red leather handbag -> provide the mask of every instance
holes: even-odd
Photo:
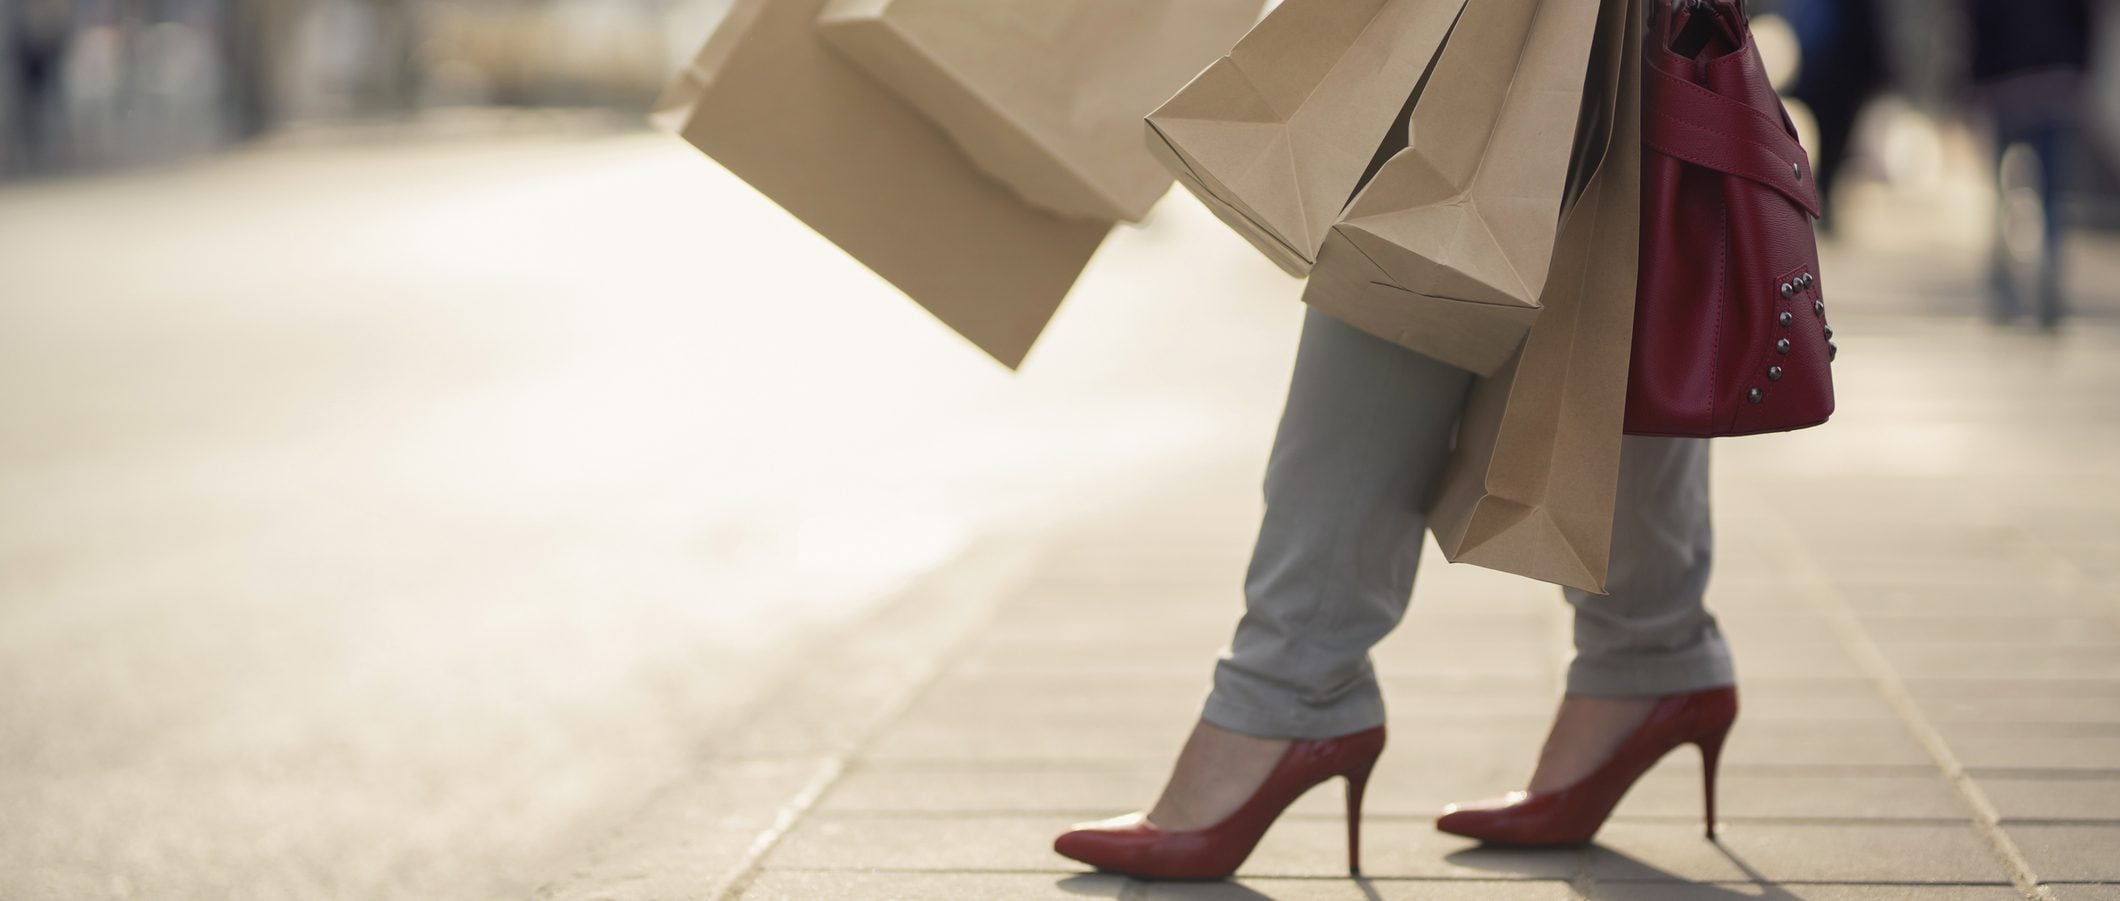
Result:
[[[1837,350],[1825,317],[1813,221],[1821,212],[1810,161],[1758,57],[1740,0],[1650,0],[1655,9],[1644,51],[1643,188],[1638,295],[1625,428],[1632,435],[1718,437],[1785,431],[1822,424],[1835,409],[1830,366]]]

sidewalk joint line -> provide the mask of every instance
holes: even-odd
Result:
[[[2120,826],[2120,818],[2108,817],[2084,817],[2080,818],[2062,817],[2004,817],[2002,821],[2014,825],[2037,826],[2072,826],[2111,827]]]
[[[1726,886],[1811,887],[1831,886],[1836,887],[1945,888],[1971,887],[1980,888],[2015,888],[2011,882],[1999,879],[1982,881],[1960,880],[1936,881],[1902,880],[1793,879],[1743,880],[1722,879],[1695,881],[1676,879],[1648,879],[1623,877],[1604,879],[1601,884],[1637,886]]]
[[[763,873],[765,858],[845,774],[850,766],[878,742],[881,736],[904,717],[914,704],[954,668],[958,653],[995,621],[1003,605],[1001,597],[993,596],[974,601],[980,608],[968,615],[959,633],[942,642],[942,650],[929,656],[926,664],[915,671],[885,704],[879,705],[885,712],[874,720],[859,736],[832,755],[803,790],[782,807],[773,824],[752,842],[724,889],[716,895],[717,901],[737,901]],[[976,546],[968,549],[949,565],[961,565],[983,549]],[[1019,562],[1018,573],[1036,571],[1037,565],[1028,559]],[[877,616],[888,612],[895,604],[886,604],[878,609]],[[916,585],[914,591],[934,589]]]
[[[1970,767],[1967,771],[1974,775],[2032,781],[2073,781],[2100,782],[2120,779],[2120,768],[2095,768],[2087,769],[2020,767]]]
[[[2025,855],[2003,828],[1996,808],[1916,702],[1901,675],[1867,631],[1786,516],[1774,504],[1760,504],[1765,513],[1755,520],[1766,527],[1760,537],[1770,544],[1779,545],[1782,553],[1769,556],[1789,561],[1787,571],[1796,593],[1819,611],[1843,646],[1870,678],[1903,725],[1924,748],[1973,815],[1973,824],[2008,871],[2013,886],[2029,901],[2056,901],[2053,893],[2045,888]]]
[[[762,861],[844,771],[844,758],[835,758],[824,762],[804,786],[776,815],[773,823],[755,838],[744,854],[736,870],[737,874],[720,897],[724,899],[734,899],[749,887]]]

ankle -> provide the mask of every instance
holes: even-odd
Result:
[[[1646,721],[1661,699],[1654,697],[1632,698],[1609,698],[1569,695],[1563,699],[1528,786],[1532,793],[1552,791],[1568,787],[1587,777],[1605,763],[1626,739]]]
[[[1180,754],[1168,784],[1147,818],[1158,827],[1175,831],[1187,831],[1210,827],[1231,815],[1262,785],[1291,743],[1285,740],[1264,739],[1234,732],[1203,721],[1198,723]]]

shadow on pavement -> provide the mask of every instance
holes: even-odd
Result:
[[[1513,849],[1483,846],[1465,849],[1446,855],[1445,860],[1456,866],[1541,879],[1550,872],[1554,856],[1588,853],[1601,864],[1597,878],[1576,886],[1588,901],[1630,901],[1640,895],[1643,884],[1690,885],[1686,898],[1707,901],[1800,901],[1801,896],[1771,881],[1723,843],[1714,840],[1715,849],[1745,876],[1743,886],[1697,883],[1631,856],[1599,845],[1565,850]]]
[[[1114,879],[1101,873],[1079,873],[1065,876],[1055,880],[1055,887],[1067,894],[1099,898],[1122,898],[1128,883],[1122,879]]]
[[[1219,881],[1215,882],[1154,882],[1153,898],[1162,899],[1179,899],[1203,901],[1273,901],[1273,896],[1245,886],[1239,882]],[[1065,893],[1102,898],[1116,898],[1124,896],[1128,882],[1114,883],[1099,875],[1078,874],[1062,877],[1054,885]],[[1359,878],[1354,880],[1367,901],[1381,901],[1381,897],[1368,880]]]

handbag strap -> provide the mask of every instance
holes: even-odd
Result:
[[[1717,93],[1654,65],[1644,67],[1650,91],[1644,119],[1643,141],[1646,146],[1675,159],[1762,184],[1782,194],[1817,219],[1822,212],[1807,151],[1774,118],[1745,102]]]

